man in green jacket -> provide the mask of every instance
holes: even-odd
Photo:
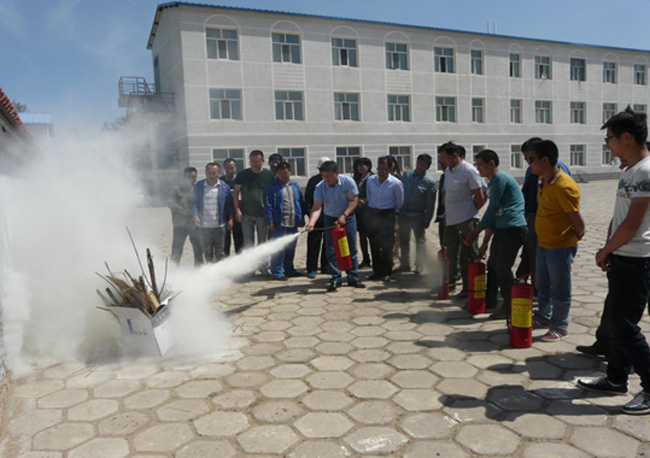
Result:
[[[203,263],[203,255],[200,241],[197,229],[192,214],[192,191],[197,178],[197,170],[193,167],[184,168],[183,179],[180,183],[173,187],[169,198],[168,205],[171,210],[173,227],[173,235],[171,259],[175,264],[179,264],[187,237],[189,237],[194,253],[194,265],[197,266]]]

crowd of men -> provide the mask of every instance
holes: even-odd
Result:
[[[170,199],[173,221],[172,261],[179,263],[186,237],[192,243],[195,265],[218,261],[230,254],[231,238],[236,252],[263,242],[297,232],[303,225],[307,233],[306,277],[315,278],[319,272],[330,276],[326,291],[333,292],[342,286],[343,274],[338,267],[331,229],[345,227],[353,266],[346,273],[347,286],[365,288],[358,270],[372,267],[368,281],[390,282],[394,273],[394,257],[399,258],[399,272],[423,273],[426,257],[426,232],[435,216],[441,243],[448,250],[450,291],[457,291],[457,300],[469,296],[468,263],[487,257],[487,282],[486,305],[493,319],[505,319],[509,314],[515,263],[521,250],[521,259],[515,276],[532,279],[538,302],[533,318],[533,328],[548,330],[539,340],[553,343],[567,338],[571,303],[571,267],[586,227],[580,211],[580,190],[567,166],[559,160],[558,146],[551,140],[533,137],[522,144],[521,151],[529,166],[522,187],[513,177],[501,171],[498,153],[488,149],[478,152],[472,162],[466,159],[465,148],[450,141],[437,148],[438,163],[444,171],[438,183],[428,171],[434,161],[430,154],[420,154],[413,169],[402,172],[394,156],[378,157],[374,174],[370,158],[359,158],[354,164],[354,177],[340,174],[337,163],[324,156],[318,162],[318,172],[308,180],[304,195],[298,183],[291,178],[291,165],[278,154],[271,155],[265,170],[263,151],[255,150],[250,153],[250,167],[237,173],[236,161],[227,158],[222,165],[212,161],[205,166],[205,179],[196,182],[196,168],[185,168],[183,182],[173,189]],[[638,325],[650,295],[650,154],[647,147],[647,116],[628,109],[605,122],[605,143],[623,163],[613,216],[604,246],[596,255],[596,264],[607,272],[609,289],[595,345],[578,347],[578,351],[591,355],[604,354],[609,362],[606,377],[577,382],[582,389],[613,394],[627,393],[627,379],[632,369],[641,377],[643,391],[622,409],[629,414],[650,414],[650,349]],[[279,281],[302,274],[294,266],[296,240],[259,267],[260,273]],[[415,240],[415,263],[411,266],[411,232]],[[358,245],[364,258],[359,264]],[[488,203],[481,217],[478,212]]]

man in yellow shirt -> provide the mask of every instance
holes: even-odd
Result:
[[[551,140],[542,140],[534,145],[533,149],[526,158],[533,172],[541,178],[538,194],[538,207],[535,226],[538,238],[535,279],[538,290],[538,309],[534,315],[533,326],[537,328],[551,328],[540,340],[546,342],[562,341],[568,334],[569,313],[571,302],[571,265],[576,255],[578,242],[585,234],[585,224],[579,210],[580,190],[575,181],[557,165],[559,152],[557,146]]]

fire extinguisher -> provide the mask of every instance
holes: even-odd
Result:
[[[438,251],[438,261],[441,271],[441,284],[438,290],[437,299],[440,300],[449,300],[449,260],[447,250],[444,246]]]
[[[510,346],[514,348],[530,348],[532,345],[532,315],[533,293],[533,286],[527,282],[525,278],[512,284],[511,289],[511,305],[509,325],[510,339]]]
[[[468,297],[468,313],[477,314],[485,313],[486,305],[485,299],[486,297],[486,267],[484,263],[479,261],[470,262],[468,268],[468,280],[469,284]]]
[[[353,266],[346,231],[344,227],[340,227],[338,224],[331,232],[337,260],[338,269],[342,271],[347,271],[351,270]]]

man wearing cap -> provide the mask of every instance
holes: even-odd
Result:
[[[344,227],[348,235],[347,239],[353,267],[347,271],[348,279],[348,286],[359,288],[365,288],[364,284],[359,280],[356,235],[357,230],[356,219],[354,212],[358,202],[358,190],[354,181],[351,177],[340,175],[336,162],[328,161],[321,164],[320,169],[322,181],[315,187],[313,207],[311,211],[309,222],[305,228],[307,232],[312,232],[322,212],[324,213],[325,239],[329,271],[331,275],[330,283],[327,289],[328,293],[335,291],[341,286],[342,273],[338,268],[331,230],[335,225]]]
[[[307,276],[315,279],[320,257],[320,270],[323,274],[327,273],[327,263],[326,248],[324,243],[322,243],[324,214],[321,215],[315,225],[315,230],[308,233],[307,242],[307,259],[306,264]],[[314,192],[316,187],[322,180],[320,172],[321,165],[326,162],[331,162],[330,157],[323,157],[318,160],[317,165],[318,173],[309,179],[305,189],[304,200],[305,207],[304,214],[310,214],[314,203]]]

